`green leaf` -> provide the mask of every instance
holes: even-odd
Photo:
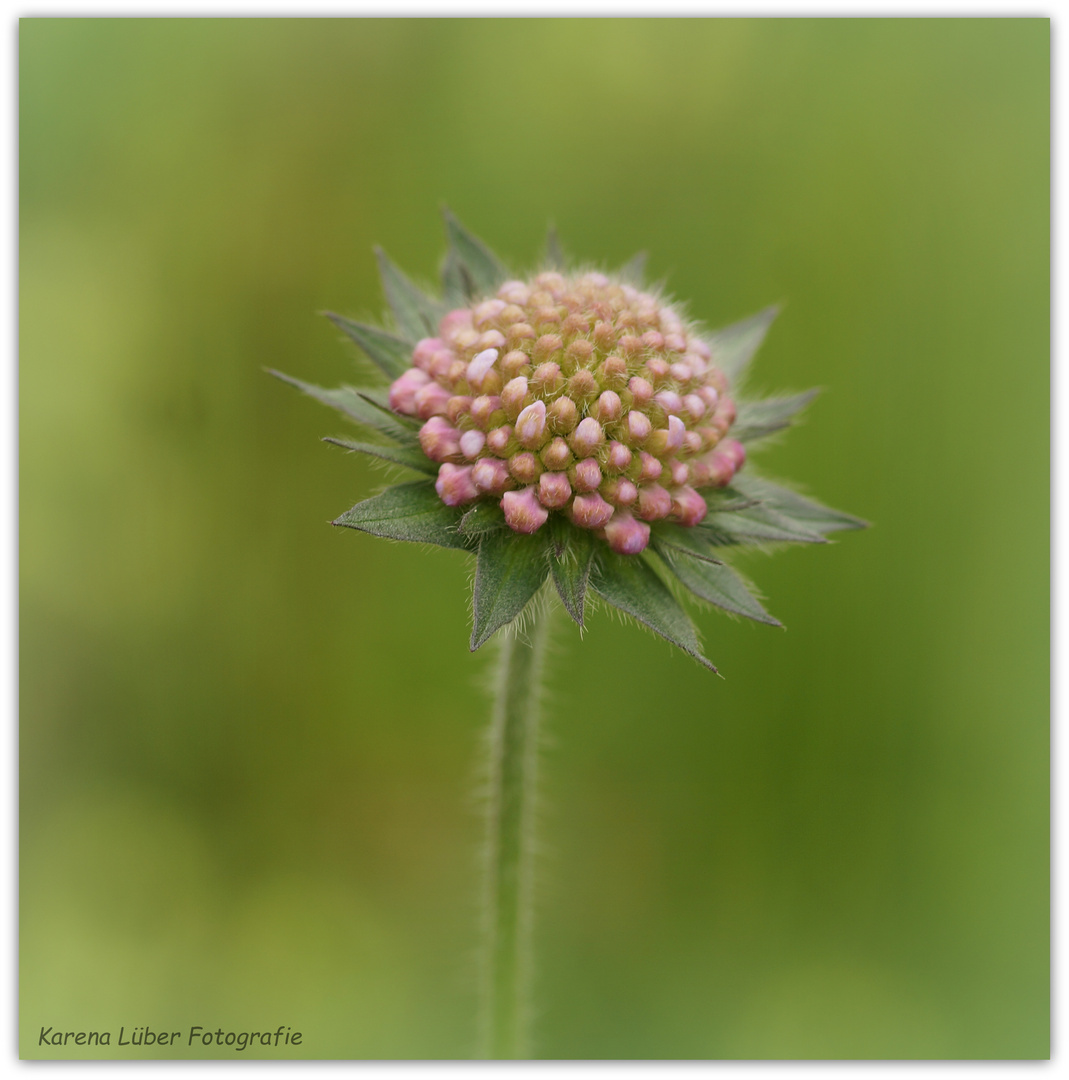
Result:
[[[714,557],[712,544],[706,536],[692,527],[685,527],[662,521],[653,524],[651,531],[651,541],[659,548],[670,548],[707,562],[718,564],[722,561]]]
[[[481,501],[465,512],[461,518],[458,527],[462,535],[470,539],[476,539],[490,532],[497,531],[506,527],[504,515],[499,504],[489,501]]]
[[[443,296],[443,306],[450,310],[466,306],[468,301],[468,283],[464,275],[459,257],[455,249],[450,247],[443,262],[441,273]]]
[[[551,562],[553,580],[565,608],[576,623],[582,628],[584,624],[584,606],[595,549],[595,541],[589,531],[568,526],[565,521],[569,534],[562,551],[555,548]]]
[[[761,344],[772,321],[779,312],[779,306],[771,306],[749,318],[712,332],[707,339],[712,351],[713,361],[729,378],[733,383],[737,381]]]
[[[413,345],[421,338],[435,336],[440,318],[446,311],[439,302],[428,296],[411,282],[409,278],[393,263],[381,248],[375,248],[384,291],[401,335]]]
[[[324,404],[343,412],[352,419],[373,429],[405,446],[419,447],[418,438],[412,428],[405,421],[366,396],[375,391],[362,391],[352,387],[324,388],[295,378],[271,369],[265,369],[271,374]]]
[[[622,556],[603,551],[598,557],[591,578],[591,586],[608,603],[636,619],[714,672],[718,669],[702,654],[693,623],[661,579],[645,560],[638,556]]]
[[[324,437],[324,441],[351,451],[367,454],[432,476],[437,476],[439,466],[428,459],[422,452],[400,447],[383,445],[354,441],[341,437]]]
[[[739,403],[737,418],[731,430],[732,436],[742,441],[759,438],[783,429],[790,425],[793,417],[810,403],[821,391],[818,387],[795,395]]]
[[[505,529],[484,535],[479,545],[473,599],[474,623],[470,644],[471,651],[475,651],[494,633],[519,615],[541,586],[549,572],[549,539],[544,529],[525,536]]]
[[[824,534],[836,531],[860,529],[870,527],[868,522],[852,515],[831,508],[787,488],[750,473],[740,473],[733,479],[733,487],[747,496],[759,499],[770,508],[814,531]]]
[[[661,543],[655,536],[651,542],[657,553],[663,557],[667,565],[684,586],[697,596],[726,610],[769,625],[778,626],[782,625],[778,620],[771,616],[749,591],[744,583],[730,567],[693,557],[679,550]]]
[[[544,262],[548,269],[562,271],[566,268],[567,262],[559,241],[559,237],[555,226],[550,226],[547,233]]]
[[[391,380],[396,379],[412,365],[412,347],[402,339],[379,328],[357,322],[331,312],[326,312],[327,317],[358,345],[385,376]]]
[[[449,244],[456,254],[460,271],[465,280],[466,292],[469,300],[492,295],[510,276],[509,271],[491,250],[464,227],[447,208],[443,210]]]
[[[766,504],[762,503],[748,509],[731,512],[710,513],[696,528],[708,537],[712,543],[721,545],[728,544],[773,542],[794,542],[827,543],[822,535],[777,512]]]
[[[427,543],[449,548],[466,548],[466,542],[456,528],[462,511],[442,503],[432,483],[424,481],[395,486],[358,504],[335,520],[332,524],[353,528],[378,536],[407,541]]]
[[[643,284],[648,256],[646,251],[639,251],[620,268],[618,276],[624,281],[639,287]]]

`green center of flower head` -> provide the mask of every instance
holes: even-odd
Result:
[[[575,526],[594,531],[620,554],[637,554],[649,544],[651,522],[667,519],[688,527],[700,523],[709,510],[697,488],[726,486],[746,459],[742,444],[726,436],[737,415],[725,375],[716,365],[709,349],[675,310],[652,295],[594,272],[570,276],[546,271],[528,283],[507,280],[490,299],[449,312],[440,320],[438,336],[417,342],[410,367],[390,387],[389,404],[396,412],[424,420],[418,439],[425,455],[440,466],[435,488],[444,503],[453,507],[489,498],[500,503],[507,526],[519,533],[537,532],[554,512],[564,513]]]

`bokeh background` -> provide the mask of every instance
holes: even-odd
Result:
[[[38,1029],[291,1028],[305,1032],[299,1057],[466,1058],[474,1048],[478,811],[474,795],[490,655],[467,653],[469,564],[461,553],[394,545],[326,525],[385,477],[318,439],[345,432],[344,420],[262,373],[266,365],[327,385],[353,378],[359,360],[319,311],[377,317],[384,306],[370,247],[379,242],[418,279],[433,280],[443,251],[442,201],[518,268],[535,265],[550,220],[573,255],[612,266],[647,248],[651,273],[713,326],[786,302],[754,369],[759,390],[827,387],[803,425],[760,457],[761,465],[875,524],[834,544],[745,562],[787,633],[705,612],[696,616],[721,681],[659,641],[600,613],[583,639],[563,623],[556,643],[544,773],[536,1047],[547,1058],[1046,1057],[1048,1050],[1049,23],[1045,20],[314,20],[22,20],[20,24],[21,1053],[39,1057]]]

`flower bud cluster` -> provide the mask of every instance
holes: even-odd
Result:
[[[537,531],[554,511],[564,513],[576,526],[596,531],[617,553],[637,554],[649,543],[650,523],[664,518],[691,527],[704,519],[708,508],[697,488],[726,486],[746,459],[743,446],[727,436],[736,416],[726,377],[714,364],[709,350],[672,308],[650,295],[594,272],[570,277],[547,271],[530,282],[506,281],[494,297],[443,316],[437,337],[422,339],[415,347],[412,366],[391,385],[389,403],[395,411],[424,421],[418,437],[425,455],[441,465],[436,487],[444,503],[455,506],[491,496],[500,502],[508,525],[521,534]]]

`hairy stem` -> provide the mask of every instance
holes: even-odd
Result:
[[[543,662],[553,607],[534,604],[523,635],[509,629],[501,642],[489,743],[489,794],[487,812],[487,861],[485,887],[485,931],[481,1047],[483,1058],[512,1059],[528,1057],[529,992],[531,961],[534,823],[538,760],[538,730]]]

